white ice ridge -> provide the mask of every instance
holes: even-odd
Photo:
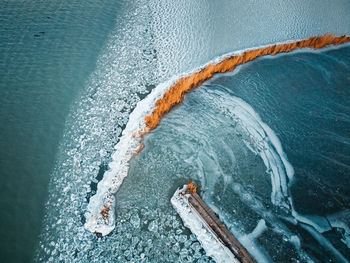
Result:
[[[291,184],[294,174],[294,170],[282,148],[281,142],[280,141],[272,129],[265,124],[251,106],[241,99],[237,97],[231,96],[229,100],[226,100],[224,95],[217,91],[207,91],[212,96],[217,96],[217,100],[221,102],[219,107],[226,111],[232,117],[234,122],[238,124],[237,128],[243,136],[243,141],[250,150],[261,157],[271,178],[272,191],[271,196],[271,202],[275,205],[281,206],[291,210],[292,206],[289,199],[289,187]]]
[[[246,130],[249,135],[249,141],[244,141],[247,146],[257,154],[259,154],[263,161],[271,177],[271,183],[272,187],[271,200],[274,205],[281,205],[289,208],[288,199],[289,194],[288,191],[288,186],[292,180],[294,175],[294,169],[287,159],[286,155],[282,149],[281,142],[271,128],[270,128],[263,122],[258,114],[253,110],[251,106],[239,98],[233,97],[232,103],[234,104],[234,107],[228,107],[228,110],[238,117],[241,123],[241,127]],[[252,146],[251,142],[254,142]]]
[[[115,147],[115,151],[112,157],[113,161],[109,165],[109,170],[105,172],[103,178],[98,184],[97,191],[95,195],[91,197],[85,215],[86,219],[85,228],[92,232],[101,233],[103,236],[108,234],[115,228],[115,195],[127,174],[129,169],[129,162],[138,151],[140,146],[142,145],[142,140],[139,132],[143,131],[145,128],[144,118],[152,112],[153,106],[158,99],[161,98],[164,93],[174,81],[173,79],[168,82],[159,85],[143,100],[139,102],[134,110],[129,116],[129,120],[119,142]],[[106,209],[107,213],[103,213],[104,209]]]
[[[206,252],[207,256],[212,257],[216,262],[221,263],[239,263],[238,259],[233,255],[231,251],[218,240],[207,227],[207,226],[203,221],[197,214],[193,212],[188,202],[189,194],[181,194],[187,188],[187,184],[181,189],[177,189],[172,198],[171,197],[171,202],[173,206],[182,219],[185,226],[189,228],[193,234],[195,234],[197,238]]]
[[[109,165],[109,170],[104,173],[103,178],[98,184],[96,194],[91,197],[85,214],[86,222],[84,226],[88,230],[92,232],[100,233],[104,236],[110,233],[115,228],[115,195],[127,174],[129,169],[129,162],[137,153],[139,148],[142,144],[142,140],[139,133],[145,129],[145,117],[151,113],[155,106],[156,101],[161,98],[168,89],[178,80],[183,77],[188,76],[204,68],[209,64],[218,63],[228,57],[240,54],[249,49],[229,53],[219,57],[200,67],[192,71],[179,76],[176,76],[168,81],[160,84],[144,99],[138,103],[133,111],[129,116],[129,120],[123,132],[119,142],[115,147],[115,151],[112,157],[113,161]]]
[[[166,82],[159,84],[146,98],[139,102],[134,110],[129,116],[129,120],[119,142],[115,147],[115,151],[112,157],[113,161],[109,165],[109,170],[104,173],[103,178],[98,184],[96,194],[90,199],[85,216],[86,219],[85,228],[92,232],[101,233],[103,236],[108,234],[115,228],[115,195],[127,174],[129,169],[129,161],[137,154],[139,147],[143,144],[139,132],[145,130],[145,117],[151,113],[155,106],[156,101],[161,98],[171,85],[181,78],[192,74],[199,71],[210,64],[216,64],[228,57],[241,54],[246,51],[269,46],[269,45],[232,52],[221,56],[194,70],[173,78]],[[293,176],[293,169],[285,157],[279,141],[273,132],[259,119],[257,119],[261,126],[260,130],[267,134],[274,147],[275,151],[264,151],[261,155],[267,168],[271,169],[273,185],[272,199],[274,203],[286,206],[288,206],[284,199],[288,196],[287,191],[287,181],[285,173],[290,181]],[[283,162],[284,170],[282,170],[279,162]],[[276,159],[276,152],[281,157]],[[252,110],[248,104],[247,111]],[[286,43],[296,41],[296,40],[283,42]],[[261,135],[256,134],[257,138]]]
[[[281,142],[272,129],[265,124],[251,106],[241,99],[233,96],[229,100],[222,100],[224,94],[219,94],[217,100],[221,100],[219,105],[228,111],[238,125],[235,127],[240,127],[241,131],[244,135],[243,140],[247,147],[253,152],[260,155],[271,177],[272,191],[271,196],[271,200],[274,205],[285,207],[289,215],[290,222],[294,224],[299,224],[307,231],[331,254],[342,262],[344,258],[333,246],[328,240],[322,237],[321,233],[331,230],[332,227],[340,227],[345,231],[341,241],[349,247],[350,241],[350,229],[347,224],[350,220],[350,213],[348,209],[329,216],[327,218],[316,215],[304,215],[300,214],[295,210],[292,197],[289,190],[294,174],[294,170],[282,148]],[[256,201],[248,204],[255,211],[264,218],[269,214],[261,210],[262,207]],[[297,237],[293,235],[288,231],[283,224],[279,223],[278,229],[291,240]],[[308,255],[301,250],[299,242],[293,243],[301,257],[310,261]],[[242,188],[239,184],[234,183],[232,188],[236,194],[242,195]],[[279,220],[270,216],[266,217],[275,225]],[[212,96],[216,95],[217,91],[210,91]],[[244,242],[252,239],[243,240]]]

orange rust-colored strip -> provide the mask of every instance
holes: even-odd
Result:
[[[306,40],[302,40],[283,44],[279,44],[247,51],[239,55],[232,56],[216,64],[211,64],[200,71],[196,72],[189,76],[180,79],[165,93],[163,97],[156,102],[156,107],[151,114],[145,117],[146,129],[145,134],[156,128],[160,122],[161,118],[167,113],[176,105],[182,102],[186,93],[199,86],[205,81],[211,78],[216,74],[232,71],[239,65],[243,64],[265,55],[275,55],[279,53],[286,53],[297,49],[304,48],[320,49],[332,45],[339,45],[350,41],[350,37],[345,35],[338,37],[331,34],[326,34],[326,35],[315,37],[311,37]]]
[[[110,209],[110,206],[109,205],[105,205],[102,211],[101,212],[102,219],[103,218],[105,219],[108,218],[109,213]]]
[[[197,187],[194,183],[190,182],[187,186],[186,192],[187,191],[192,194],[197,193]]]

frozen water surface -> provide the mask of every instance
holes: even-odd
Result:
[[[116,227],[109,235],[102,237],[91,233],[83,227],[88,203],[112,160],[116,145],[133,109],[157,85],[209,62],[228,52],[330,32],[349,35],[350,15],[350,2],[341,0],[329,2],[307,1],[286,1],[277,4],[267,1],[141,1],[124,3],[124,10],[116,19],[115,28],[111,31],[97,62],[96,70],[92,73],[81,95],[72,107],[52,175],[40,243],[35,257],[36,261],[57,262],[120,262],[127,261],[154,262],[161,261],[208,262],[213,259],[207,257],[196,237],[185,227],[170,203],[170,199],[177,188],[191,179],[203,186],[205,198],[221,218],[249,249],[256,247],[261,260],[281,262],[330,259],[341,262],[347,260],[349,239],[345,218],[349,196],[349,187],[345,180],[341,185],[327,176],[317,176],[317,170],[325,170],[331,162],[340,179],[348,174],[349,94],[344,88],[349,86],[349,48],[308,55],[303,53],[272,59],[262,59],[242,67],[235,74],[220,77],[188,95],[184,103],[166,116],[160,126],[145,138],[145,148],[139,156],[132,160],[128,174],[116,195]],[[318,102],[308,109],[308,97],[320,100],[331,97],[333,102],[324,109],[317,108]],[[312,118],[318,114],[330,121],[323,124],[329,127],[336,116],[338,128],[334,130],[316,126],[318,121]],[[318,144],[323,137],[338,143],[335,149],[328,140],[322,140],[324,152],[305,143],[312,136]],[[295,118],[279,117],[281,112],[286,113],[305,107],[305,111],[295,112]],[[295,169],[294,184],[288,185],[292,177],[286,159]],[[321,210],[313,205],[321,190]],[[304,160],[316,152],[318,157],[307,162],[298,162],[298,158]],[[260,76],[261,63],[266,63],[265,79]],[[235,105],[244,105],[245,113],[235,111]],[[296,72],[285,74],[302,63],[303,68]],[[319,82],[311,82],[310,74],[317,74]],[[315,88],[303,96],[302,91],[309,86]],[[294,100],[293,92],[299,92],[299,98]],[[261,117],[249,124],[255,114]],[[306,157],[299,152],[309,150]],[[304,189],[302,181],[308,182]]]

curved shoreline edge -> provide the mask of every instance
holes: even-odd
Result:
[[[199,86],[205,81],[211,78],[218,73],[223,73],[233,71],[237,66],[251,61],[257,58],[267,55],[275,55],[281,53],[286,53],[303,48],[320,49],[331,45],[336,46],[350,41],[350,37],[345,35],[339,37],[329,34],[317,37],[311,37],[307,40],[303,40],[287,43],[279,44],[246,51],[239,55],[233,55],[216,64],[210,64],[204,68],[202,70],[191,75],[180,79],[165,93],[163,97],[156,102],[156,107],[151,114],[145,117],[145,120],[147,128],[146,133],[156,128],[160,122],[161,118],[177,104],[181,103],[186,93]]]
[[[187,74],[180,78],[174,78],[157,86],[146,98],[139,102],[134,110],[129,116],[129,120],[123,132],[119,142],[115,147],[115,152],[112,156],[113,161],[109,165],[110,169],[106,171],[102,179],[98,185],[96,194],[92,196],[89,203],[85,214],[86,222],[84,226],[86,229],[94,233],[99,233],[104,236],[110,233],[115,227],[115,195],[127,174],[129,169],[129,161],[142,151],[143,147],[143,137],[158,126],[163,116],[167,113],[175,106],[183,101],[185,94],[198,87],[205,81],[220,73],[231,72],[238,66],[251,61],[257,58],[268,55],[275,55],[281,53],[286,53],[304,48],[319,49],[331,46],[335,46],[350,42],[350,37],[345,35],[339,37],[329,34],[321,36],[311,37],[306,40],[291,41],[284,43],[236,52],[221,57],[213,62]]]

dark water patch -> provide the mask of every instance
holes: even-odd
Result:
[[[282,146],[295,170],[294,180],[290,192],[293,197],[296,211],[302,214],[309,215],[327,216],[333,213],[349,209],[350,197],[350,158],[350,136],[350,78],[349,65],[350,47],[346,47],[319,53],[301,53],[269,59],[260,59],[248,65],[243,65],[238,72],[232,75],[222,75],[204,85],[207,89],[217,89],[241,98],[254,108],[268,126],[272,128],[281,141]],[[316,261],[335,260],[340,260],[328,247],[322,244],[309,232],[302,228],[300,223],[297,227],[289,226],[302,240],[302,246]],[[335,228],[320,235],[330,242],[343,256],[348,257],[349,249],[345,244],[344,238],[345,234]],[[325,256],[324,250],[330,252]]]
[[[99,165],[99,169],[94,181],[91,181],[90,186],[90,191],[87,193],[86,198],[87,204],[90,200],[91,196],[95,195],[96,191],[97,191],[97,187],[98,183],[102,180],[104,173],[109,169],[108,167],[108,163],[104,162],[103,162]],[[85,218],[84,219],[85,221]]]
[[[332,245],[341,253],[345,256],[346,259],[350,261],[349,249],[342,241],[345,234],[344,229],[340,228],[334,228],[324,233],[324,237],[331,241]]]

